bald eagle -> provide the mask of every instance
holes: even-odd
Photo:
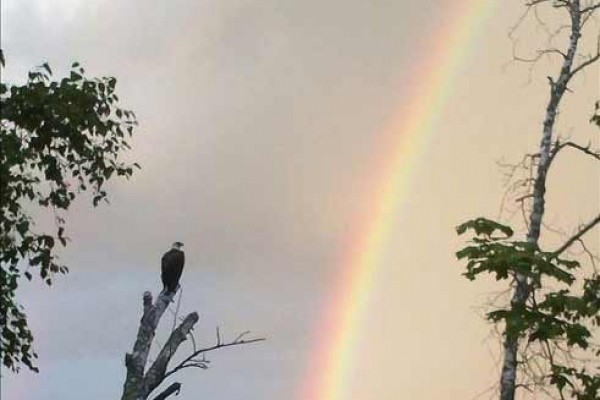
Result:
[[[183,243],[179,242],[175,242],[170,250],[164,254],[161,260],[161,277],[164,288],[163,291],[174,293],[178,288],[184,265],[185,259],[184,252],[182,251]]]

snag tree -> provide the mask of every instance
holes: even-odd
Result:
[[[197,312],[190,313],[180,320],[179,325],[172,330],[167,341],[160,349],[156,358],[148,366],[150,350],[154,341],[156,329],[165,311],[173,300],[175,293],[161,292],[154,303],[150,292],[145,292],[143,296],[143,312],[133,350],[125,355],[126,377],[121,400],[146,400],[162,383],[182,369],[191,368],[207,369],[210,361],[205,358],[207,353],[223,348],[248,344],[264,340],[260,338],[245,339],[249,332],[244,332],[231,341],[223,341],[217,328],[216,343],[206,347],[198,348],[193,333],[194,326],[200,319]],[[182,360],[169,368],[169,364],[178,349],[189,337],[191,339],[192,349]],[[154,400],[164,400],[172,394],[178,394],[181,389],[181,383],[173,382],[154,397]]]

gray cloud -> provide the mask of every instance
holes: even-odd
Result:
[[[199,335],[209,341],[217,324],[228,334],[249,329],[270,339],[262,345],[214,355],[211,371],[183,375],[183,399],[206,397],[221,399],[299,399],[306,378],[323,366],[317,364],[316,341],[335,339],[317,323],[338,287],[341,260],[349,251],[361,216],[369,211],[388,134],[384,128],[416,83],[409,73],[418,58],[426,57],[429,33],[452,2],[184,1],[62,1],[50,3],[8,0],[3,2],[2,36],[8,62],[7,79],[17,79],[31,66],[47,59],[61,73],[73,59],[83,62],[91,74],[116,76],[122,103],[136,111],[141,122],[131,156],[144,167],[130,182],[113,183],[111,205],[92,209],[88,202],[78,202],[68,216],[72,244],[63,253],[73,272],[49,291],[33,283],[20,290],[37,335],[42,375],[21,374],[3,379],[3,394],[12,399],[26,387],[33,388],[18,398],[100,399],[118,396],[124,374],[123,353],[131,348],[143,290],[159,288],[159,258],[174,239],[186,243],[183,311],[198,310],[202,316]],[[422,153],[411,191],[407,193],[386,253],[386,265],[378,273],[357,351],[358,359],[348,383],[358,398],[378,400],[395,399],[404,394],[425,399],[470,397],[482,390],[495,375],[483,339],[488,329],[470,308],[488,288],[464,283],[452,254],[457,241],[451,227],[474,213],[495,215],[502,188],[494,159],[519,153],[536,142],[522,134],[539,128],[531,116],[537,105],[517,104],[514,99],[518,78],[499,69],[511,52],[503,30],[513,22],[519,7],[501,9],[489,24],[503,28],[484,32],[475,57],[466,61],[437,130]],[[451,362],[465,367],[451,372],[440,368]],[[415,301],[424,291],[430,301]],[[597,202],[579,206],[597,209]],[[581,187],[581,199],[591,191]],[[497,118],[500,111],[514,117]]]

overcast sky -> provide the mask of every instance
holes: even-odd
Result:
[[[111,204],[92,209],[89,199],[78,202],[68,214],[69,247],[61,255],[72,271],[48,289],[38,282],[24,284],[18,291],[36,338],[40,373],[2,374],[2,398],[28,400],[118,399],[125,378],[124,354],[131,349],[140,315],[143,290],[160,290],[159,259],[175,239],[185,243],[186,257],[181,312],[198,311],[202,318],[196,334],[209,344],[218,325],[227,339],[246,329],[269,339],[261,344],[212,354],[210,370],[184,372],[178,380],[184,385],[179,399],[254,400],[330,400],[302,398],[303,388],[319,369],[316,339],[334,334],[318,324],[335,289],[350,238],[356,234],[358,216],[368,212],[376,186],[377,164],[391,133],[385,129],[393,115],[422,82],[411,81],[410,69],[427,59],[436,30],[456,1],[261,1],[21,0],[2,0],[1,31],[7,66],[3,79],[20,82],[28,69],[47,60],[60,76],[74,60],[81,62],[90,76],[116,76],[122,105],[135,111],[140,122],[129,157],[143,166],[132,180],[110,184]],[[479,308],[495,285],[486,282],[470,283],[460,276],[463,267],[453,257],[461,242],[453,227],[470,217],[498,215],[503,189],[498,160],[516,161],[537,146],[547,91],[546,77],[557,63],[544,63],[535,68],[528,84],[528,66],[509,64],[513,50],[506,34],[522,12],[520,0],[500,5],[479,32],[460,70],[428,146],[422,150],[411,187],[397,216],[388,252],[395,257],[378,270],[356,352],[361,359],[349,369],[346,383],[357,400],[473,398],[496,382],[498,339],[492,337]],[[596,169],[568,154],[550,179],[548,221],[569,233],[597,211],[600,198]],[[598,135],[587,122],[598,94],[598,68],[577,80],[559,121],[561,134],[598,144]],[[168,312],[156,340],[164,341],[172,320]],[[545,244],[560,240],[556,237],[544,236]]]

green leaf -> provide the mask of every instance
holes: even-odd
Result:
[[[474,230],[476,235],[479,236],[483,235],[489,237],[496,231],[498,231],[504,235],[504,238],[508,238],[513,235],[513,231],[510,227],[488,219],[481,217],[476,219],[468,221],[460,225],[455,229],[460,236],[469,230]]]
[[[28,74],[29,81],[22,84],[8,85],[0,82],[2,114],[0,165],[0,231],[11,233],[0,238],[0,274],[3,284],[0,293],[0,320],[6,312],[13,320],[1,325],[0,353],[5,367],[15,370],[24,364],[33,371],[35,355],[32,345],[33,336],[28,329],[26,315],[19,310],[16,294],[20,282],[16,277],[23,276],[30,281],[33,275],[31,270],[21,270],[22,266],[37,268],[36,273],[50,286],[53,273],[66,273],[68,268],[57,263],[55,241],[66,247],[68,241],[64,234],[64,220],[57,220],[60,226],[50,234],[32,232],[34,216],[42,214],[36,207],[53,211],[68,210],[77,193],[89,194],[95,205],[108,194],[102,189],[110,179],[116,179],[115,168],[129,176],[133,166],[122,162],[123,151],[129,147],[128,139],[114,132],[131,132],[137,121],[133,120],[121,121],[107,118],[119,109],[122,115],[128,115],[129,111],[120,109],[117,96],[113,91],[117,80],[113,78],[88,78],[78,62],[74,62],[67,78],[51,80],[52,70],[46,62]]]

